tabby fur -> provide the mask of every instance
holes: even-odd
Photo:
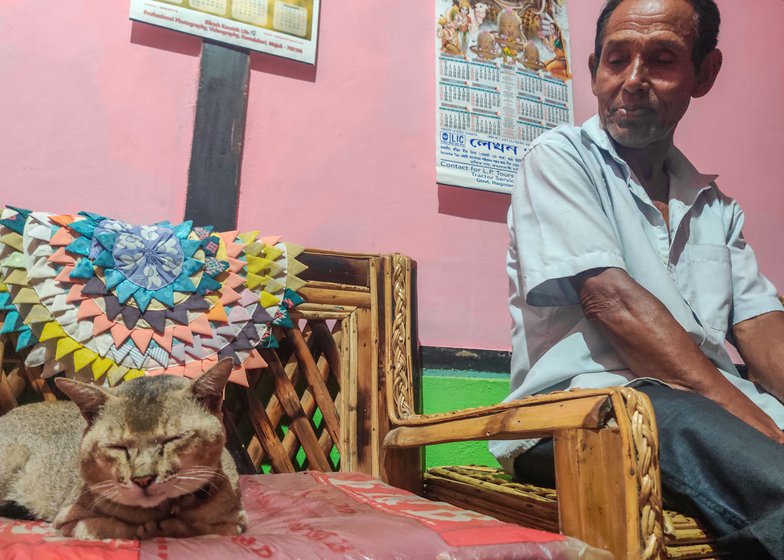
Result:
[[[111,390],[69,379],[57,379],[57,385],[72,401],[48,402],[21,406],[0,417],[0,503],[11,502],[23,507],[35,518],[52,522],[64,535],[87,539],[124,538],[186,537],[212,533],[234,535],[243,531],[246,517],[239,496],[237,469],[226,449],[221,413],[222,395],[233,365],[230,359],[223,360],[194,381],[171,375],[140,377]]]

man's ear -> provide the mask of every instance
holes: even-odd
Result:
[[[89,425],[92,425],[101,410],[109,399],[116,399],[117,397],[109,393],[101,388],[90,384],[67,378],[57,378],[55,382],[58,388],[70,398],[78,407]]]
[[[596,68],[595,63],[599,61],[595,61],[595,53],[590,53],[588,63],[591,76],[591,84],[592,92],[596,95],[595,81],[596,83]]]
[[[704,96],[711,90],[714,84],[722,65],[723,59],[723,55],[719,49],[713,49],[706,57],[703,61],[697,73],[697,78],[694,89],[692,93],[692,97],[697,98]]]
[[[234,366],[232,358],[225,358],[212,367],[193,382],[190,387],[190,390],[195,399],[203,405],[206,409],[215,414],[220,414],[223,397],[223,392]]]

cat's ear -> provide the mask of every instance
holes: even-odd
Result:
[[[191,384],[190,390],[196,400],[203,404],[209,411],[215,414],[219,414],[221,410],[221,406],[223,398],[223,392],[234,366],[232,358],[225,358],[209,369]]]
[[[99,387],[86,383],[71,379],[63,378],[57,378],[55,382],[58,388],[70,398],[79,408],[82,414],[87,421],[88,425],[92,425],[97,415],[109,399],[118,398]]]

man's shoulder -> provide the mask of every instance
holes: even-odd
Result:
[[[547,131],[536,138],[531,144],[531,151],[540,146],[558,147],[559,148],[572,146],[579,142],[582,132],[582,127],[568,124],[561,124],[554,128]]]
[[[561,151],[565,153],[580,154],[582,160],[593,147],[607,149],[608,140],[599,123],[598,117],[594,116],[586,121],[581,125],[562,124],[542,134],[532,142],[528,153]]]
[[[585,127],[564,124],[545,132],[533,141],[523,158],[523,165],[545,166],[554,172],[560,168],[569,169],[593,167],[595,161],[604,159],[591,147],[594,143],[591,135],[586,133]]]

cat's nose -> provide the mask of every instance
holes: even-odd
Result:
[[[147,489],[153,482],[155,478],[154,476],[144,476],[140,477],[132,477],[131,479],[134,484],[138,486],[142,489]]]

